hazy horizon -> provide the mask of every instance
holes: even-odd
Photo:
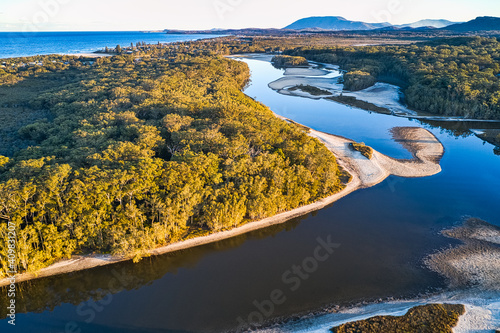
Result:
[[[83,2],[72,0],[3,0],[4,4],[0,14],[0,32],[36,31],[144,31],[170,29],[191,30],[256,28],[282,28],[301,18],[313,16],[341,16],[349,20],[374,23],[387,22],[394,24],[412,23],[424,19],[444,19],[452,21],[467,21],[479,16],[500,16],[500,3],[487,0],[442,0],[438,1],[422,0],[417,3],[406,0],[353,0],[347,4],[341,1],[311,0],[306,6],[301,2],[290,2],[285,5],[276,0],[185,0],[182,4],[169,1],[145,0],[138,2],[134,0],[90,0]]]

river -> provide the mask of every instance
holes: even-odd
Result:
[[[58,276],[34,280],[19,284],[20,289],[15,330],[23,332],[217,332],[235,330],[239,325],[284,319],[333,306],[341,307],[362,302],[378,302],[392,298],[403,299],[446,291],[446,283],[439,275],[423,267],[421,259],[438,249],[459,243],[441,235],[440,231],[458,223],[466,216],[478,217],[500,226],[500,216],[497,205],[500,200],[500,157],[493,153],[494,147],[466,131],[458,137],[455,131],[423,124],[413,120],[363,111],[329,101],[281,95],[269,88],[267,84],[283,75],[283,71],[273,68],[269,62],[252,59],[243,59],[251,68],[252,80],[244,93],[268,106],[275,112],[315,129],[362,141],[383,153],[398,158],[410,158],[410,154],[392,140],[389,130],[396,126],[425,126],[443,143],[446,151],[441,163],[443,171],[436,176],[414,179],[405,179],[392,176],[377,186],[357,191],[326,208],[282,224],[219,242],[165,255],[148,258],[137,264],[126,262]],[[312,262],[319,246],[323,259]],[[327,242],[335,243],[335,248],[327,249]],[[445,124],[450,129],[455,124]]]

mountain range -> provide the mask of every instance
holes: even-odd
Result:
[[[420,28],[424,27],[443,28],[454,24],[458,24],[461,22],[452,22],[447,20],[439,19],[440,20],[432,19],[425,19],[412,23],[408,24],[398,25],[395,27],[404,28]]]
[[[456,32],[464,32],[487,31],[500,31],[500,18],[496,17],[485,16],[483,17],[477,17],[477,18],[467,22],[459,24],[455,24],[448,26],[443,29]]]
[[[300,19],[289,25],[283,29],[298,30],[312,29],[321,30],[370,30],[382,28],[387,27],[392,25],[389,23],[369,23],[357,21],[351,21],[339,16],[327,16],[323,17],[311,17]]]
[[[324,17],[310,17],[301,19],[281,29],[277,28],[264,29],[260,28],[230,29],[192,30],[176,30],[166,29],[162,31],[171,34],[217,34],[240,35],[273,35],[292,34],[303,31],[307,32],[340,31],[412,31],[422,31],[431,30],[445,33],[469,33],[491,31],[500,33],[500,18],[486,16],[477,18],[467,22],[452,22],[447,20],[431,19],[422,20],[408,24],[396,25],[392,25],[386,22],[382,23],[369,23],[358,21],[351,21],[339,16],[328,16]]]
[[[435,29],[458,32],[493,31],[500,31],[500,18],[494,17],[479,17],[467,22],[452,22],[447,20],[427,19],[418,21],[413,23],[398,25],[392,25],[386,22],[380,23],[370,23],[358,21],[351,21],[339,16],[327,16],[323,17],[309,17],[298,20],[283,28],[287,30],[316,30],[335,31],[358,30],[414,30]]]

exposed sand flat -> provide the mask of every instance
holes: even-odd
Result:
[[[304,68],[290,67],[285,69],[284,75],[305,76],[323,76],[329,74],[330,72],[325,70],[314,68]]]
[[[404,177],[421,177],[430,176],[439,173],[441,169],[439,161],[444,153],[444,148],[437,138],[431,133],[425,129],[417,127],[399,127],[393,129],[393,135],[395,139],[400,142],[404,142],[403,146],[415,155],[413,160],[402,160],[394,159],[374,150],[372,159],[368,159],[359,152],[351,150],[348,145],[352,140],[333,135],[311,130],[310,135],[319,139],[335,154],[340,164],[344,166],[353,176],[356,175],[364,187],[369,187],[378,184],[390,175],[394,175]]]
[[[251,54],[238,54],[227,56],[225,57],[232,58],[245,58],[259,60],[264,61],[271,62],[272,58],[277,54],[255,53]]]
[[[353,92],[349,91],[343,91],[343,84],[338,82],[338,78],[343,75],[313,68],[290,68],[285,71],[285,76],[274,81],[268,84],[270,88],[283,94],[292,95],[296,95],[304,97],[317,97],[306,93],[298,93],[287,89],[299,85],[308,85],[327,90],[334,96],[340,95],[354,97],[359,100],[367,102],[386,109],[397,115],[416,115],[415,111],[409,109],[401,103],[402,92],[400,88],[390,84],[377,82],[372,86],[362,90]],[[325,72],[325,74],[321,74],[317,71]]]
[[[284,77],[278,79],[268,84],[269,87],[281,94],[318,99],[324,98],[331,95],[315,96],[299,90],[291,91],[290,88],[300,85],[308,85],[328,91],[332,95],[337,97],[341,95],[347,97],[353,97],[360,101],[366,102],[387,110],[394,116],[417,119],[440,121],[477,121],[487,123],[499,123],[499,120],[482,120],[468,119],[460,117],[433,115],[415,111],[410,109],[405,105],[401,101],[403,94],[400,87],[391,84],[379,82],[368,88],[358,91],[343,91],[343,84],[339,83],[338,79],[343,74],[334,72],[339,70],[337,66],[329,65],[331,67],[323,67],[331,71],[324,75],[320,75],[317,68],[309,68],[310,72],[305,68],[300,68],[301,71],[294,72],[294,71],[285,72]],[[268,59],[251,56],[246,58],[271,61]],[[327,65],[318,63],[310,62],[316,65]],[[324,68],[320,70],[326,71]]]
[[[484,308],[477,306],[466,304],[465,307],[466,311],[465,314],[460,317],[456,327],[452,329],[454,333],[464,333],[479,332],[488,331],[494,328],[490,323],[493,319],[490,311]]]
[[[490,248],[484,248],[475,250],[476,253],[468,255],[464,252],[462,256],[459,256],[455,259],[449,259],[448,264],[458,273],[462,275],[462,279],[468,284],[479,285],[487,289],[496,290],[500,290],[500,249]]]
[[[402,93],[400,87],[385,83],[377,82],[375,85],[359,91],[351,92],[346,91],[342,93],[345,96],[352,96],[359,100],[371,103],[377,106],[389,109],[392,112],[397,114],[416,115],[415,111],[409,109],[404,105],[401,102]]]
[[[342,89],[342,85],[338,83],[338,78],[309,77],[297,76],[286,76],[288,77],[283,77],[268,84],[271,89],[276,90],[281,93],[283,93],[282,90],[300,85],[310,85],[318,88],[327,90],[330,92],[337,92],[338,95]],[[292,95],[296,92],[286,90]]]
[[[427,266],[433,270],[445,276],[449,281],[452,286],[467,286],[474,285],[486,290],[500,291],[500,228],[496,227],[478,219],[469,219],[463,226],[449,230],[444,231],[443,234],[450,237],[462,240],[464,244],[454,248],[449,249],[433,254],[426,259]]]
[[[309,134],[323,142],[334,154],[337,158],[339,165],[344,168],[352,175],[352,179],[343,190],[333,195],[310,204],[257,221],[251,222],[236,228],[163,246],[149,251],[149,255],[158,255],[181,250],[206,244],[234,237],[251,231],[286,222],[291,219],[320,209],[340,199],[359,188],[365,188],[378,184],[391,174],[407,177],[423,177],[438,173],[441,169],[436,158],[437,154],[444,151],[440,142],[429,132],[422,128],[406,127],[395,130],[395,138],[405,138],[405,147],[414,151],[416,158],[412,160],[399,160],[393,159],[374,150],[371,161],[359,153],[348,148],[348,144],[352,141],[345,138],[313,130]],[[19,282],[39,277],[43,277],[76,271],[123,261],[131,259],[122,257],[100,255],[102,256],[76,256],[72,259],[63,260],[39,271],[37,275],[24,273],[17,276],[15,281]],[[9,280],[3,278],[0,282],[0,286],[9,284]],[[282,119],[288,119],[278,116]]]

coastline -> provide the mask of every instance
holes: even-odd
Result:
[[[416,142],[406,142],[405,149],[414,149],[413,153],[415,158],[411,160],[397,160],[373,150],[373,157],[369,160],[356,151],[351,151],[347,144],[354,141],[342,137],[317,131],[310,129],[309,135],[318,139],[336,156],[338,164],[346,170],[352,177],[351,181],[339,192],[310,204],[257,221],[249,222],[239,227],[162,246],[148,251],[148,255],[159,255],[178,251],[211,243],[234,237],[249,232],[289,221],[289,220],[318,210],[333,203],[358,189],[366,188],[376,185],[391,175],[406,177],[421,177],[430,176],[440,172],[439,159],[435,159],[434,153],[442,156],[444,149],[442,145],[433,134],[423,128],[415,127],[403,127],[399,131],[409,134]],[[23,273],[16,276],[16,283],[34,279],[73,272],[130,260],[133,258],[107,255],[93,255],[89,256],[75,256],[70,259],[64,259],[42,269],[36,273]],[[10,284],[9,278],[2,278],[0,282],[0,287]],[[277,115],[275,116],[286,121],[292,121],[284,117]],[[434,146],[433,150],[428,148]]]

